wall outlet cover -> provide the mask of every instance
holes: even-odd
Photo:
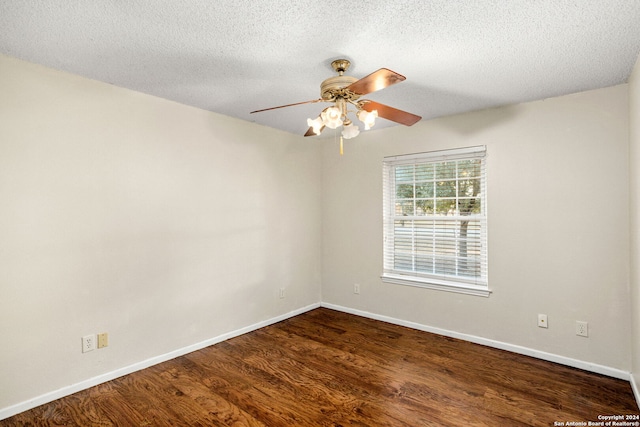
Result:
[[[538,314],[538,327],[543,328],[548,328],[548,319],[546,314]]]
[[[584,337],[588,337],[588,322],[582,321],[576,321],[576,335]]]
[[[94,334],[90,334],[92,335],[87,335],[82,337],[82,352],[84,353],[95,350],[96,348],[96,335]]]

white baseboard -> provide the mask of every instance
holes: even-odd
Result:
[[[630,374],[630,382],[635,398],[636,402],[640,408],[640,386],[637,381],[634,375],[635,374]]]
[[[307,306],[246,327],[223,334],[207,340],[112,371],[44,394],[14,405],[0,409],[0,421],[22,412],[103,383],[221,342],[301,314],[319,307],[323,307],[414,329],[459,339],[553,362],[620,379],[630,381],[636,400],[640,407],[640,388],[633,375],[629,372],[583,361],[489,339],[428,326],[417,323],[359,310],[328,303],[316,303]]]
[[[407,327],[414,329],[459,339],[491,347],[548,361],[620,379],[630,381],[631,377],[630,372],[588,362],[557,355],[503,342],[433,327],[417,323],[368,312],[323,302],[320,306],[339,311],[389,323]],[[635,389],[636,400],[638,400],[638,394]]]
[[[0,421],[22,412],[103,383],[172,359],[247,333],[298,315],[316,308],[320,307],[320,303],[315,303],[270,319],[253,324],[180,349],[144,360],[140,362],[58,389],[19,403],[5,408],[0,409]]]

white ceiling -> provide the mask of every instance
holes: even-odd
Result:
[[[4,0],[0,2],[0,53],[145,93],[297,134],[307,131],[306,117],[316,117],[324,104],[309,104],[250,115],[249,111],[319,98],[319,82],[335,74],[329,64],[340,57],[353,61],[348,74],[360,78],[384,66],[406,76],[407,80],[366,97],[421,116],[423,120],[472,110],[539,99],[625,83],[640,52],[640,0],[387,0],[383,1],[317,0],[181,0],[91,0]],[[380,119],[376,129],[396,124]]]

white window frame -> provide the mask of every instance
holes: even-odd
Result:
[[[387,283],[414,286],[445,291],[488,297],[491,292],[488,286],[488,272],[486,172],[486,146],[463,148],[397,156],[385,157],[383,161],[383,194],[384,254],[384,265],[381,279]],[[480,191],[478,195],[481,207],[479,213],[461,215],[453,213],[445,215],[421,213],[414,212],[414,216],[401,215],[396,209],[396,166],[434,164],[470,159],[481,159]],[[474,257],[474,262],[479,263],[479,273],[473,277],[437,273],[434,268],[432,272],[425,273],[414,266],[408,269],[397,267],[396,260],[398,256],[395,249],[396,229],[394,224],[404,220],[411,222],[416,221],[448,221],[449,223],[457,221],[473,221],[478,227],[474,244],[480,247],[478,256]],[[443,240],[436,237],[438,228],[434,225],[433,240],[435,245]],[[419,243],[412,243],[412,256],[417,257]],[[456,245],[466,240],[456,235]],[[424,238],[413,237],[413,241],[424,243]],[[455,181],[462,180],[458,175],[458,167],[456,167]],[[411,225],[414,235],[418,234],[416,226]],[[456,260],[469,260],[455,256]],[[435,186],[437,178],[433,178]],[[434,201],[438,200],[434,193]]]

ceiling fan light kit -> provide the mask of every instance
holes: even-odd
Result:
[[[342,59],[332,61],[331,66],[339,74],[323,81],[320,86],[321,99],[313,100],[253,111],[254,113],[309,103],[324,102],[329,102],[334,104],[324,109],[316,119],[307,119],[308,129],[304,136],[320,135],[324,128],[336,129],[342,126],[341,138],[348,139],[356,137],[360,132],[359,127],[352,122],[346,115],[350,112],[355,112],[356,116],[364,125],[364,129],[368,130],[375,125],[376,118],[381,117],[408,126],[412,125],[421,120],[420,116],[390,107],[370,100],[360,99],[364,95],[387,87],[405,80],[404,76],[385,68],[380,69],[361,79],[343,74],[350,67],[350,61]],[[355,107],[355,111],[348,109],[349,105]],[[341,155],[342,153],[342,140],[341,142]]]

